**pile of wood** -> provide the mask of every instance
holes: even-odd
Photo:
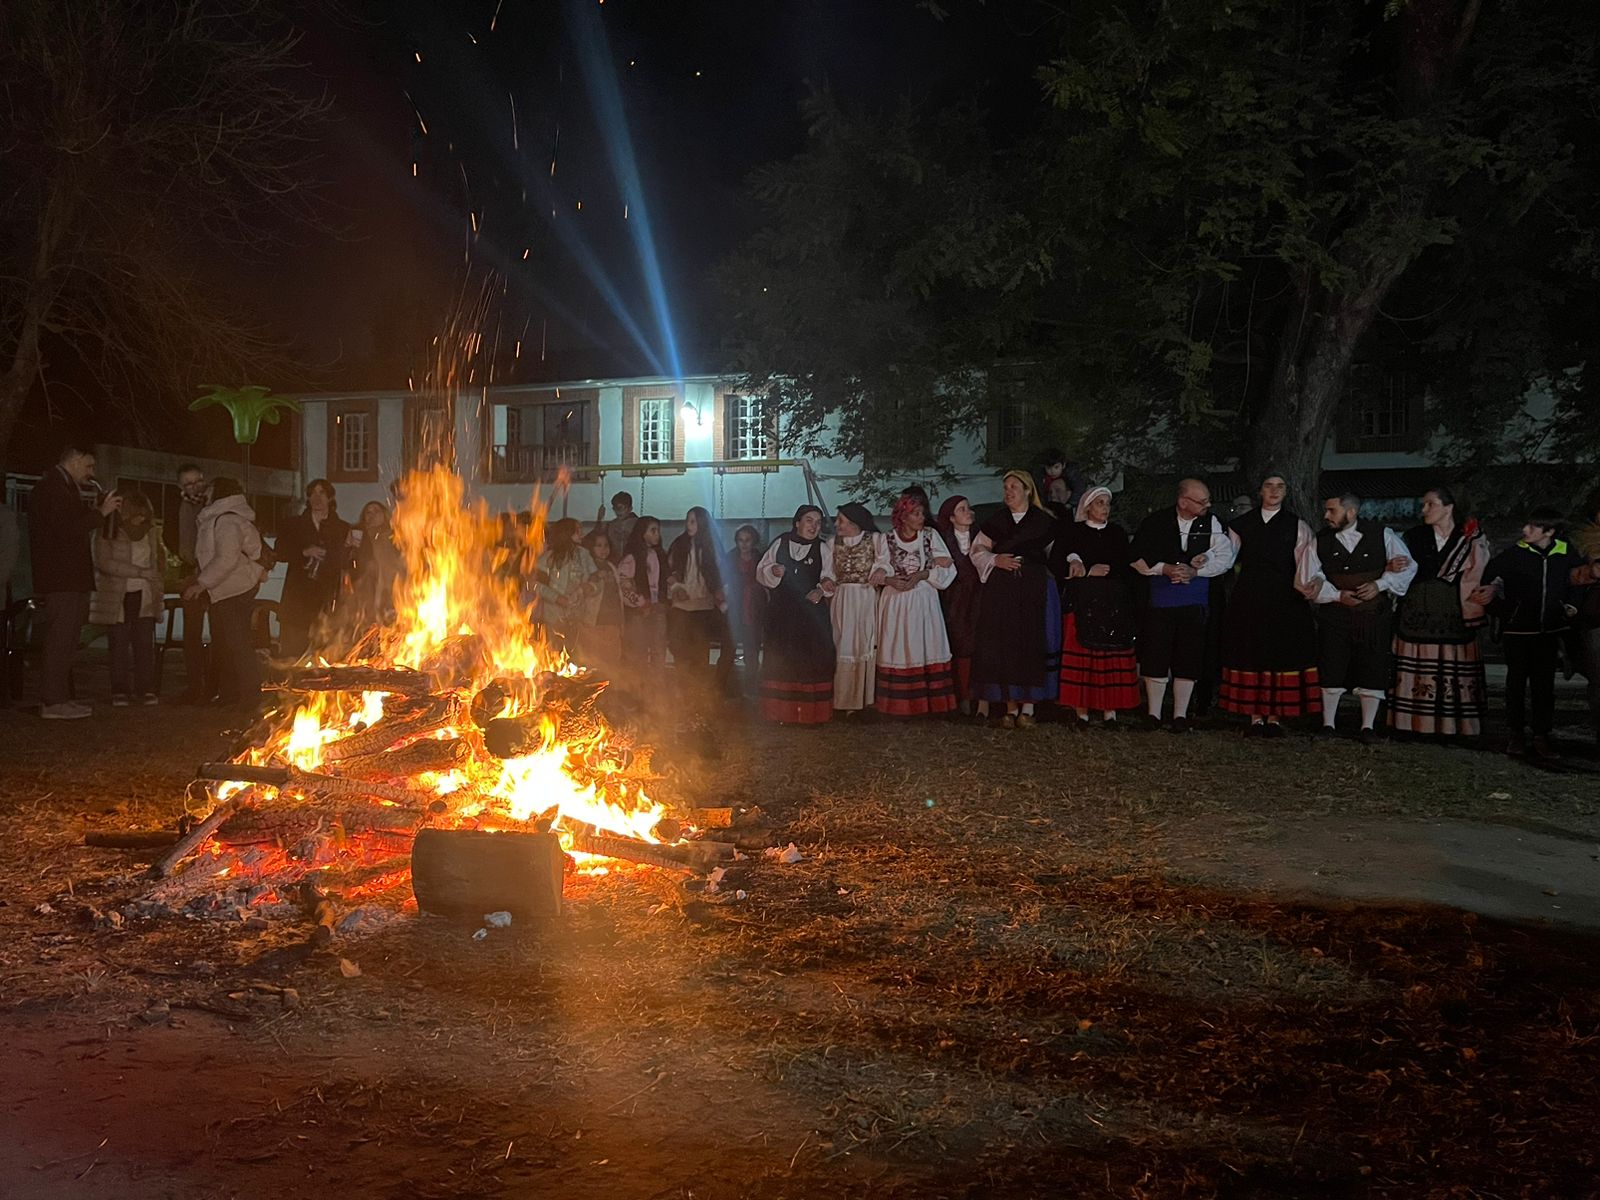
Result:
[[[297,704],[286,705],[248,733],[233,761],[201,764],[189,794],[210,800],[209,812],[174,829],[88,834],[87,845],[153,853],[147,890],[119,910],[124,918],[176,913],[256,919],[282,913],[311,919],[315,936],[333,934],[339,905],[401,899],[408,886],[422,911],[475,918],[501,909],[523,917],[553,916],[560,908],[564,874],[573,866],[551,825],[559,819],[558,803],[520,825],[497,815],[492,831],[457,815],[474,807],[473,781],[496,776],[499,760],[526,755],[556,743],[603,747],[603,753],[568,758],[577,785],[593,784],[606,795],[637,794],[652,777],[649,751],[629,738],[627,703],[591,674],[496,679],[475,689],[464,682],[484,674],[484,654],[476,638],[457,638],[416,671],[356,665],[292,669],[271,685],[292,696],[343,692],[346,709],[358,710],[362,692],[384,693],[383,717],[323,746],[315,771],[262,755],[261,748],[282,745]],[[655,843],[565,821],[560,827],[572,850],[703,875],[768,842],[770,834],[754,815],[726,808],[687,811],[659,823]],[[454,772],[468,784],[443,792],[438,777]]]

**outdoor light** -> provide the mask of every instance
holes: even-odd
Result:
[[[681,414],[685,422],[699,428],[701,415],[698,405],[686,400],[681,409]]]

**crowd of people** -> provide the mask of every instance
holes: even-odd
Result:
[[[1042,472],[1006,471],[999,504],[983,521],[968,496],[948,496],[934,513],[922,487],[905,488],[882,527],[868,506],[847,502],[827,521],[817,505],[801,505],[787,530],[764,546],[758,529],[742,524],[725,549],[709,511],[691,507],[668,545],[659,518],[634,513],[631,495],[620,491],[589,529],[570,517],[550,522],[538,560],[501,555],[531,615],[572,657],[641,687],[695,701],[752,697],[764,719],[802,726],[840,718],[952,716],[1026,730],[1045,716],[1112,730],[1130,723],[1185,734],[1210,703],[1243,719],[1248,736],[1279,737],[1297,720],[1335,737],[1343,698],[1353,697],[1355,737],[1370,743],[1384,723],[1392,734],[1478,740],[1488,700],[1482,641],[1488,626],[1504,651],[1509,753],[1553,759],[1554,680],[1562,662],[1588,676],[1590,708],[1600,735],[1600,492],[1568,538],[1559,512],[1539,507],[1527,512],[1519,540],[1497,552],[1444,485],[1421,497],[1421,522],[1401,533],[1364,518],[1359,496],[1327,495],[1314,525],[1286,507],[1287,481],[1274,473],[1225,520],[1201,479],[1181,480],[1173,502],[1128,528],[1113,518],[1113,493],[1054,462]],[[367,503],[354,526],[338,516],[334,486],[318,479],[269,549],[237,481],[183,468],[178,522],[168,524],[169,549],[182,562],[188,701],[253,704],[260,683],[250,618],[258,588],[275,561],[285,563],[278,650],[288,660],[392,619],[393,584],[402,567],[384,504]],[[88,715],[66,689],[78,628],[89,619],[110,631],[113,704],[155,703],[153,637],[163,607],[162,554],[146,498],[108,493],[93,512],[78,497],[92,477],[93,458],[74,448],[34,491],[33,570],[45,631],[41,662],[43,715],[56,719]]]

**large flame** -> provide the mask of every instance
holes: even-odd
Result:
[[[543,673],[570,674],[578,668],[545,641],[522,598],[521,580],[531,576],[544,533],[544,508],[534,502],[532,522],[507,526],[493,517],[483,501],[468,503],[461,479],[440,466],[405,478],[393,520],[395,539],[406,565],[393,591],[395,622],[366,636],[348,658],[373,667],[422,669],[468,634],[475,650],[454,685],[463,713],[458,726],[435,735],[465,738],[473,751],[460,769],[414,777],[410,785],[424,787],[449,807],[448,820],[491,828],[514,828],[536,817],[551,824],[571,847],[569,830],[579,823],[610,833],[651,841],[664,809],[628,779],[604,729],[567,741],[547,722],[537,752],[501,761],[485,753],[477,727],[465,715],[469,704],[490,683],[534,679]],[[383,718],[385,695],[368,691],[358,703],[347,693],[314,693],[286,712],[276,731],[247,755],[251,762],[286,762],[306,772],[322,768],[326,746]],[[510,689],[496,716],[516,717],[535,688]]]

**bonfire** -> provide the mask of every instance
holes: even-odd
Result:
[[[245,734],[231,760],[203,764],[189,790],[189,816],[150,870],[156,882],[121,911],[124,916],[305,913],[331,936],[341,904],[415,899],[424,911],[480,917],[491,910],[538,917],[558,912],[565,874],[610,872],[621,862],[702,873],[737,855],[735,843],[708,839],[702,831],[734,822],[731,808],[669,811],[649,794],[656,777],[649,752],[626,727],[625,705],[606,683],[547,641],[521,600],[520,580],[532,570],[544,532],[541,512],[510,546],[484,503],[467,504],[461,478],[439,467],[406,477],[393,524],[406,569],[394,587],[395,620],[366,634],[346,656],[295,665],[274,677],[280,703]],[[114,836],[97,844],[131,844]]]

